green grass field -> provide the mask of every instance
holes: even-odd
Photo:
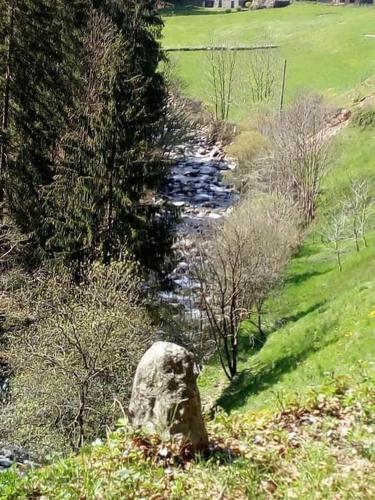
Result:
[[[371,426],[371,415],[374,410],[374,380],[364,367],[362,377],[357,384],[333,381],[311,396],[306,406],[293,405],[276,417],[258,412],[232,416],[218,414],[208,425],[213,447],[208,457],[198,456],[193,460],[178,453],[178,448],[155,437],[135,433],[127,426],[111,433],[104,443],[84,449],[76,456],[62,460],[55,459],[53,465],[29,473],[21,479],[15,470],[3,473],[0,482],[0,500],[58,499],[63,500],[104,499],[205,500],[209,498],[228,500],[265,499],[316,499],[373,500],[375,493],[375,475],[373,465],[375,448]]]
[[[198,10],[184,11],[177,15],[165,17],[165,26],[163,43],[164,47],[190,47],[208,45],[212,42],[234,44],[253,44],[263,40],[279,45],[282,57],[286,58],[288,63],[287,94],[292,95],[297,89],[304,88],[322,92],[330,98],[336,98],[358,86],[371,75],[375,74],[375,39],[363,36],[375,32],[375,7],[337,7],[310,3],[306,4],[296,3],[288,8],[243,12],[222,13]],[[206,56],[201,53],[180,53],[176,56],[180,71],[180,75],[186,86],[186,92],[202,100],[207,100],[207,91]],[[247,113],[246,106],[232,114],[236,118]]]

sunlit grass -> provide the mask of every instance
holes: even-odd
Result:
[[[164,47],[191,47],[211,44],[213,40],[217,43],[242,44],[252,44],[264,39],[280,46],[281,56],[287,59],[287,93],[289,97],[301,88],[322,92],[331,99],[342,101],[341,95],[354,98],[358,93],[351,91],[375,73],[375,38],[364,37],[364,34],[375,32],[375,7],[348,7],[344,8],[319,4],[298,2],[285,9],[273,9],[247,12],[217,13],[202,15],[200,10],[192,12],[198,15],[179,15],[166,17],[163,43]],[[208,101],[207,61],[204,53],[180,53],[177,57],[180,75],[186,86],[186,92],[204,101]],[[250,102],[233,110],[232,118],[237,118],[247,114]]]
[[[316,223],[303,246],[292,261],[282,287],[273,294],[266,306],[266,323],[269,333],[268,340],[260,351],[254,353],[245,332],[242,336],[243,347],[240,358],[240,376],[229,387],[216,364],[206,367],[200,382],[204,396],[211,404],[218,397],[217,403],[228,410],[266,408],[274,407],[281,396],[293,394],[302,399],[305,393],[334,375],[342,375],[354,367],[361,371],[361,362],[375,358],[375,319],[372,314],[375,309],[375,233],[371,233],[369,248],[362,248],[360,252],[356,252],[354,242],[346,242],[343,249],[343,271],[339,272],[334,253],[322,242],[321,227],[325,217],[340,201],[351,180],[358,177],[372,179],[375,189],[375,142],[373,133],[348,128],[336,142],[335,149],[336,161],[325,182],[323,204],[320,209]]]
[[[290,399],[280,400],[282,408],[273,412],[254,412],[227,414],[219,412],[208,424],[212,452],[184,459],[176,445],[162,442],[156,437],[134,432],[126,426],[110,434],[102,444],[85,448],[77,456],[61,460],[21,477],[15,470],[2,474],[0,484],[0,500],[36,498],[77,500],[82,499],[150,498],[154,499],[259,498],[299,499],[304,498],[335,498],[372,499],[375,493],[374,444],[370,426],[374,403],[373,378],[366,365],[360,377],[349,373],[343,378],[333,378],[324,386],[309,394],[304,405]]]

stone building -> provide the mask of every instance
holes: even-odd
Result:
[[[241,7],[249,0],[203,0],[202,6],[208,8],[212,8],[235,9]],[[251,8],[256,9],[273,8],[284,7],[290,4],[292,0],[250,0],[252,3]]]
[[[374,5],[374,0],[344,0],[345,2],[345,4],[353,4],[353,3],[361,5]]]
[[[243,2],[242,0],[203,0],[202,5],[203,7],[210,8],[234,9],[238,8],[242,6]]]
[[[374,0],[329,0],[324,2],[325,3],[330,3],[336,5],[348,5],[352,4],[359,5],[372,5],[375,3]]]
[[[291,1],[289,0],[252,0],[251,9],[256,10],[262,9],[279,8],[285,7],[290,5]]]

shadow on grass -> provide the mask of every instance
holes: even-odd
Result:
[[[323,275],[331,271],[331,269],[330,268],[322,271],[307,271],[299,274],[295,274],[289,277],[285,280],[285,284],[290,285],[288,284],[298,285],[309,279],[314,277]]]
[[[274,324],[267,332],[267,336],[286,326],[289,323],[293,323],[298,321],[308,315],[321,308],[325,305],[327,301],[322,301],[314,304],[307,308],[292,315],[279,318]]]
[[[298,353],[286,356],[277,360],[271,365],[262,366],[257,374],[250,369],[244,369],[231,383],[223,392],[216,402],[218,406],[222,407],[227,412],[240,408],[245,404],[248,397],[259,393],[270,388],[277,383],[278,383],[283,375],[293,372],[298,366],[301,363],[313,354],[336,342],[338,339],[330,339],[317,347],[310,345]]]
[[[222,407],[227,412],[237,409],[243,406],[250,395],[255,395],[271,387],[277,383],[284,374],[294,371],[300,362],[304,361],[314,350],[310,348],[298,354],[285,357],[279,360],[271,366],[266,366],[257,374],[252,373],[251,369],[247,369],[241,372],[237,377],[223,392],[216,402],[218,406]]]
[[[295,255],[294,254],[294,258],[299,258],[308,257],[316,254],[320,252],[320,246],[316,244],[306,244],[299,247]]]
[[[324,307],[327,301],[322,301],[314,304],[308,308],[292,315],[279,318],[274,324],[264,328],[264,332],[261,334],[253,324],[248,321],[244,321],[242,328],[239,333],[239,343],[238,360],[244,362],[245,362],[252,356],[259,352],[265,344],[269,335],[284,327],[289,323],[293,323],[298,321],[311,313]],[[310,276],[316,275],[325,273],[316,273],[310,272]]]

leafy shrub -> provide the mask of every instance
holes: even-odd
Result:
[[[240,325],[244,320],[249,318],[264,339],[262,320],[264,303],[271,290],[279,281],[284,269],[300,241],[300,218],[295,207],[288,200],[276,195],[254,195],[248,197],[231,212],[222,224],[216,228],[215,237],[202,243],[199,249],[200,253],[195,269],[195,277],[200,286],[201,301],[206,318],[205,322],[215,344],[219,359],[226,376],[231,380],[237,375],[237,362]]]
[[[329,168],[329,152],[331,140],[320,132],[325,129],[328,109],[321,95],[301,93],[296,95],[292,103],[280,113],[265,115],[260,124],[260,130],[267,139],[267,151],[259,161],[259,169],[254,178],[254,185],[258,184],[258,190],[269,192],[281,193],[295,203],[303,216],[305,224],[309,224],[315,218],[317,207],[320,201],[322,182]]]
[[[248,127],[247,128],[243,128],[235,138],[233,142],[227,149],[228,154],[237,160],[237,167],[231,174],[231,181],[235,184],[238,189],[242,190],[246,189],[247,183],[254,166],[255,160],[266,144],[266,140],[258,130]]]
[[[0,433],[11,441],[43,453],[52,450],[66,451],[74,449],[104,433],[107,426],[112,425],[119,415],[114,409],[114,399],[125,405],[129,397],[133,375],[140,357],[151,342],[152,331],[138,292],[139,284],[131,264],[115,263],[108,267],[95,264],[87,271],[85,281],[78,285],[71,280],[71,275],[66,271],[40,274],[29,279],[29,283],[15,294],[13,308],[18,307],[26,315],[33,318],[32,324],[20,328],[11,336],[7,352],[7,358],[14,373],[11,383],[11,400],[0,419],[1,425]]]
[[[375,107],[366,107],[353,112],[352,122],[354,126],[362,128],[375,128]]]

